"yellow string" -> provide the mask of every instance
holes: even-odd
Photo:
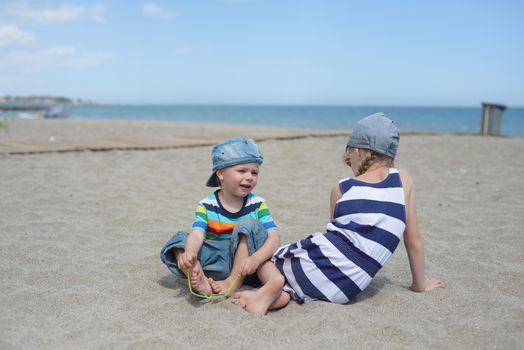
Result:
[[[187,277],[188,287],[190,293],[198,297],[206,299],[227,298],[229,297],[239,278],[238,276],[236,277],[228,288],[225,293],[221,294],[212,294],[204,292],[197,291],[197,292],[193,291],[190,279],[189,273],[187,273]]]
[[[233,281],[229,287],[226,291],[226,293],[224,295],[226,298],[230,296],[232,291],[236,284],[239,278],[239,276],[237,276]]]

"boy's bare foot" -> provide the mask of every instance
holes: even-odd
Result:
[[[208,281],[214,293],[220,294],[231,293],[238,288],[238,278],[232,278],[231,276],[226,279],[220,281],[216,281],[212,278],[208,278]]]
[[[211,286],[208,281],[201,268],[194,268],[190,276],[191,284],[194,291],[207,293],[208,294],[212,294],[213,292]]]

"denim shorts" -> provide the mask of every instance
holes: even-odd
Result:
[[[242,234],[246,237],[247,241],[249,255],[251,255],[262,247],[267,240],[268,234],[262,223],[255,219],[251,218],[244,218],[237,223],[232,233],[231,239],[223,240],[213,240],[205,239],[201,248],[198,254],[198,259],[207,277],[211,277],[216,280],[225,280],[230,274],[239,240],[239,235]],[[175,249],[184,249],[189,233],[184,231],[179,231],[174,234],[164,246],[161,250],[160,255],[161,260],[173,274],[181,278],[187,278],[184,274],[178,267],[175,253]]]

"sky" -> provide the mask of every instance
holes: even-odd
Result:
[[[0,96],[54,95],[106,103],[142,104],[368,105],[437,106],[479,106],[481,102],[503,103],[508,106],[524,106],[524,0],[431,1],[417,0],[214,0],[110,1],[42,0],[10,1],[0,0]]]

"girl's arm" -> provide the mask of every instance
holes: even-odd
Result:
[[[336,204],[336,203],[342,196],[342,192],[341,194],[339,183],[337,182],[332,188],[330,196],[330,221],[334,221],[334,212]]]
[[[408,171],[401,170],[400,175],[404,188],[406,208],[406,227],[404,235],[404,241],[408,256],[412,277],[412,282],[411,289],[417,292],[421,292],[428,291],[435,288],[444,287],[442,282],[434,278],[430,279],[426,279],[425,272],[424,245],[422,235],[418,226],[415,199],[413,183]]]

